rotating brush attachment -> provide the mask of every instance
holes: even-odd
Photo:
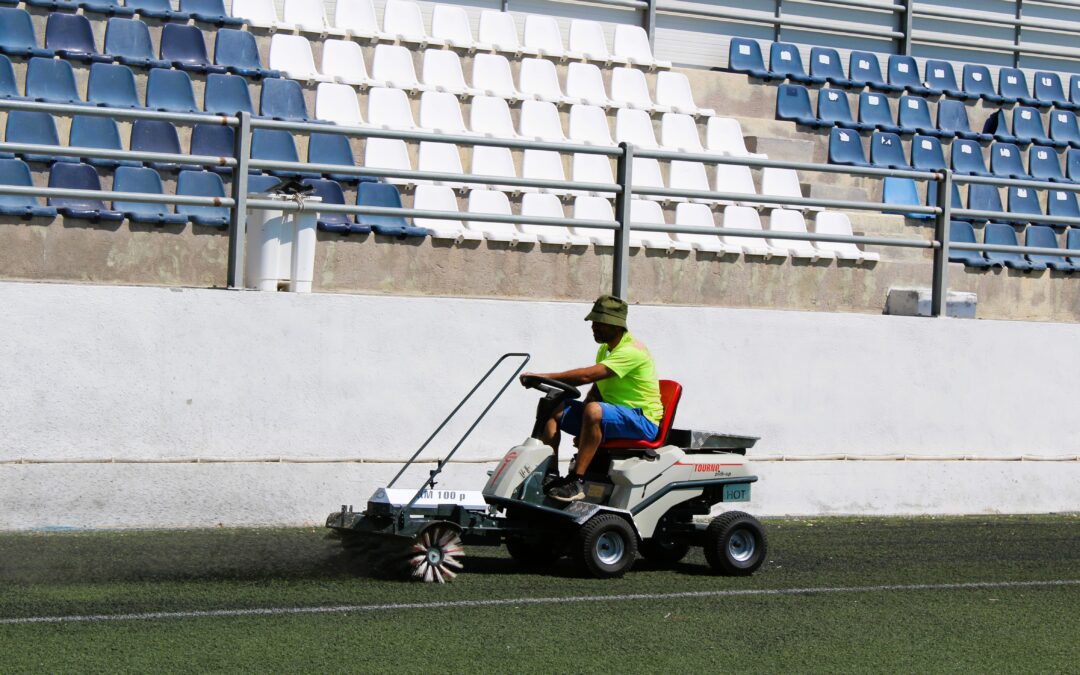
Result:
[[[462,563],[455,557],[464,555],[461,539],[457,531],[450,527],[435,526],[424,531],[412,547],[408,560],[409,571],[411,578],[428,582],[444,583],[457,577],[454,569],[462,570]]]

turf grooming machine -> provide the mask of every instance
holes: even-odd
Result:
[[[674,381],[660,381],[665,412],[656,441],[613,441],[603,444],[586,472],[585,500],[566,504],[544,496],[545,477],[556,471],[554,451],[539,440],[546,419],[567,401],[581,397],[578,388],[542,377],[525,377],[524,386],[541,392],[532,433],[522,444],[509,450],[490,475],[482,491],[436,489],[438,475],[528,362],[530,354],[508,353],[499,358],[412,456],[385,488],[378,488],[360,513],[345,505],[327,517],[326,524],[348,549],[376,571],[406,578],[442,582],[453,579],[462,567],[463,545],[506,545],[512,558],[536,569],[550,566],[563,556],[569,556],[587,573],[599,578],[621,577],[641,554],[653,564],[670,565],[682,559],[692,546],[701,546],[713,572],[729,575],[751,575],[765,560],[767,539],[759,521],[744,512],[728,510],[709,520],[707,516],[716,504],[749,501],[751,486],[757,480],[744,456],[758,438],[671,428],[682,387]],[[393,487],[428,445],[505,361],[520,359],[518,366],[418,490]]]

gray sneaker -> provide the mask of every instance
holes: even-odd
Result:
[[[560,483],[550,486],[547,491],[547,495],[553,499],[567,503],[581,500],[585,498],[582,481],[578,479],[568,479]]]

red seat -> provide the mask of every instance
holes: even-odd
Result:
[[[679,383],[671,380],[659,380],[660,397],[664,410],[664,415],[659,425],[659,431],[654,441],[617,439],[601,444],[600,449],[610,450],[615,449],[655,449],[661,447],[665,441],[674,419],[678,403],[681,397],[682,388]]]

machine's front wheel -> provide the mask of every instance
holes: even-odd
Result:
[[[637,555],[637,536],[632,527],[622,518],[613,514],[601,514],[594,517],[584,524],[578,532],[576,551],[579,561],[590,574],[598,578],[612,578],[622,576],[633,564]]]
[[[462,564],[459,559],[464,553],[459,531],[455,527],[445,524],[436,524],[426,528],[418,535],[409,552],[406,562],[406,571],[412,579],[421,580],[425,582],[435,582],[444,583],[456,577],[456,570],[462,570]]]
[[[704,553],[710,566],[715,573],[733,576],[748,576],[758,569],[765,560],[767,549],[767,538],[759,521],[748,514],[738,511],[722,513],[711,521],[705,533]]]

